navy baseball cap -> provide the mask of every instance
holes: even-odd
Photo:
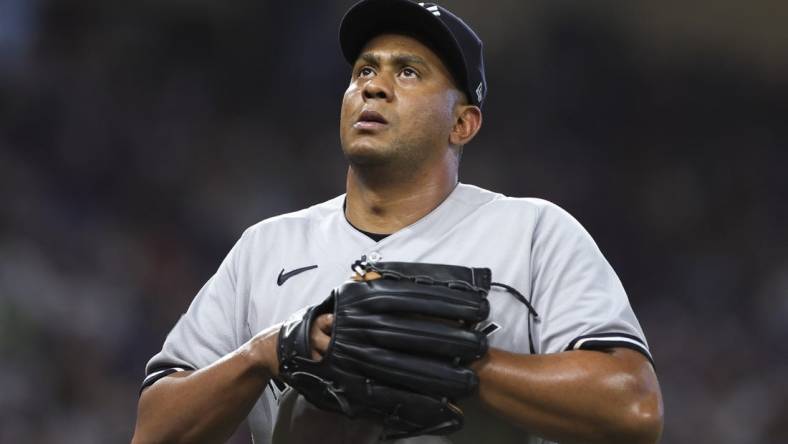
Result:
[[[362,0],[349,9],[342,20],[339,33],[340,43],[344,57],[352,66],[366,43],[372,38],[380,34],[389,32],[410,35],[426,44],[442,59],[453,76],[458,88],[465,92],[470,102],[480,108],[487,94],[487,86],[484,67],[482,41],[472,29],[461,19],[443,7],[434,3],[414,2],[407,0]]]

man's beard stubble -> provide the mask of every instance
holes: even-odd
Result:
[[[418,175],[428,158],[428,150],[424,149],[422,145],[417,146],[401,140],[396,140],[382,150],[373,148],[353,151],[343,150],[346,159],[356,174],[370,181],[379,182],[402,181]]]

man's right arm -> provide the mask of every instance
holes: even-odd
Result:
[[[277,342],[279,326],[275,325],[261,332],[237,349],[210,365],[195,371],[182,371],[166,376],[144,390],[139,400],[137,420],[132,444],[195,442],[225,442],[247,415],[263,392],[270,379],[278,374]]]
[[[198,370],[176,372],[159,380],[144,390],[139,401],[137,422],[132,444],[196,442],[204,443],[225,442],[248,414],[272,377],[278,376],[279,361],[277,347],[280,323],[262,331],[236,350],[210,365]],[[310,332],[313,359],[321,360],[321,354],[328,346],[333,320],[333,315],[322,315],[313,323]]]

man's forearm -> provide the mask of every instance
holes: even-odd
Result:
[[[258,335],[235,351],[209,366],[193,372],[179,372],[161,379],[142,393],[139,403],[137,423],[133,440],[134,444],[193,442],[209,443],[226,441],[246,416],[262,393],[272,376],[270,368],[276,366],[271,364],[271,342],[275,343],[270,336]]]
[[[649,362],[637,352],[626,349],[616,349],[610,352],[575,351],[546,355],[522,355],[491,349],[488,356],[474,365],[480,377],[479,395],[485,406],[535,434],[551,440],[569,443],[654,443],[658,441],[662,427],[662,402],[657,379]]]

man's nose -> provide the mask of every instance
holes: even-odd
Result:
[[[363,93],[365,100],[372,99],[382,99],[387,101],[391,100],[393,94],[390,82],[386,79],[384,74],[379,74],[368,81],[364,87]]]

